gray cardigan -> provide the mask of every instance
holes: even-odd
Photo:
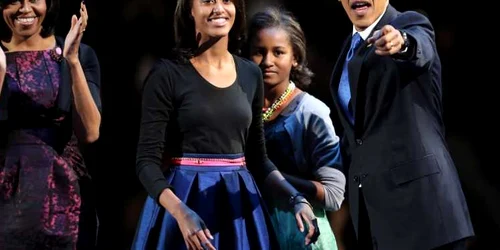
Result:
[[[291,140],[294,152],[294,157],[300,172],[305,173],[312,173],[315,179],[323,185],[325,193],[324,209],[334,211],[339,209],[344,199],[346,180],[343,171],[339,142],[339,137],[336,135],[334,127],[329,115],[331,110],[321,101],[307,93],[303,92],[302,98],[298,98],[290,103],[280,115],[285,116],[285,128]]]

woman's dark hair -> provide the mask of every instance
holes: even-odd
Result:
[[[195,33],[195,25],[194,20],[191,14],[192,4],[193,0],[178,0],[174,15],[174,28],[176,48],[173,50],[176,56],[183,61],[186,61],[195,55],[199,47],[197,36]],[[229,33],[229,43],[228,48],[229,52],[236,54],[241,54],[240,48],[242,43],[245,39],[246,31],[246,13],[244,0],[232,0],[233,4],[235,5],[236,11],[235,21]]]
[[[264,29],[277,27],[284,30],[288,35],[293,50],[294,56],[297,62],[297,66],[292,67],[290,75],[290,80],[294,82],[299,88],[304,89],[310,85],[311,79],[314,75],[312,71],[307,66],[306,45],[306,41],[304,33],[300,25],[293,15],[283,9],[275,7],[270,7],[253,15],[252,19],[250,21],[248,33],[248,46],[253,46],[251,45],[256,38],[258,32]],[[248,47],[246,51],[250,51]]]
[[[42,29],[40,35],[45,38],[50,36],[54,34],[60,8],[59,0],[46,0],[47,10],[44,20],[42,24]],[[12,33],[10,29],[5,22],[5,21],[2,17],[0,20],[0,39],[5,41],[11,39]],[[16,1],[17,0],[0,0],[0,9],[3,14],[4,7]]]

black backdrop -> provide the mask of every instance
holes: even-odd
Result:
[[[172,16],[176,1],[146,0],[106,1],[88,0],[89,25],[82,41],[94,48],[101,63],[103,112],[101,135],[100,140],[86,149],[87,160],[92,172],[100,221],[99,243],[100,249],[127,249],[133,236],[136,221],[146,194],[135,176],[135,147],[138,131],[140,100],[139,89],[152,61],[166,54],[173,44]],[[455,1],[441,0],[439,8],[436,1],[427,0],[413,1],[400,1],[394,0],[390,3],[400,10],[416,10],[425,13],[435,26],[439,52],[443,63],[443,85],[445,120],[447,131],[447,138],[463,184],[477,236],[470,249],[486,249],[486,244],[496,246],[495,238],[500,234],[500,200],[498,178],[499,171],[496,154],[498,137],[496,117],[498,113],[492,109],[496,94],[492,86],[497,82],[492,63],[487,63],[483,58],[495,60],[492,53],[497,43],[481,30],[488,27],[488,18],[494,18],[494,13],[484,11],[485,6],[459,4]],[[310,66],[316,74],[313,86],[309,92],[331,105],[328,86],[329,75],[340,49],[342,41],[352,28],[340,4],[336,0],[299,1],[288,0],[280,3],[295,14],[304,28],[308,41]],[[69,27],[71,14],[78,11],[79,1],[62,1],[62,7],[57,35],[65,36]],[[247,0],[248,14],[267,4],[280,1]],[[478,18],[472,18],[472,14],[479,14]]]

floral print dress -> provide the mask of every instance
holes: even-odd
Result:
[[[51,50],[7,52],[7,69],[3,87],[8,89],[9,95],[7,104],[9,115],[7,121],[0,121],[0,174],[0,249],[76,249],[81,200],[78,183],[79,176],[85,175],[82,157],[72,127],[72,120],[70,114],[58,111],[56,106],[60,81],[60,57],[54,56],[55,48]]]

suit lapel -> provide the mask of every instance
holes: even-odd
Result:
[[[363,62],[365,58],[372,49],[373,46],[369,46],[364,40],[360,47],[356,51],[350,62],[349,60],[348,67],[349,81],[351,93],[351,103],[353,110],[357,110],[356,108],[358,103],[357,102],[359,82],[360,75],[362,71]],[[355,119],[356,121],[358,116],[355,112]]]
[[[386,11],[384,15],[379,22],[372,31],[370,35],[370,36],[377,30],[381,29],[384,25],[388,24],[394,20],[397,16],[399,13],[398,11],[389,4]]]
[[[348,66],[350,90],[351,90],[351,103],[352,107],[355,112],[355,131],[359,133],[362,131],[363,127],[364,117],[365,91],[366,79],[360,79],[363,75],[363,66],[368,59],[366,58],[372,55],[376,56],[374,47],[365,41],[363,42],[356,51]],[[398,13],[390,4],[380,20],[367,38],[372,36],[375,31],[380,29],[394,19]],[[345,59],[345,56],[341,57]]]
[[[332,95],[335,106],[336,105],[337,109],[342,110],[341,106],[340,106],[338,94],[338,89],[342,72],[343,67],[348,50],[349,50],[350,44],[352,37],[350,34],[346,40],[345,39],[341,53],[336,62],[330,79],[330,88]],[[347,118],[344,112],[339,112],[341,113],[343,118],[347,120]]]

